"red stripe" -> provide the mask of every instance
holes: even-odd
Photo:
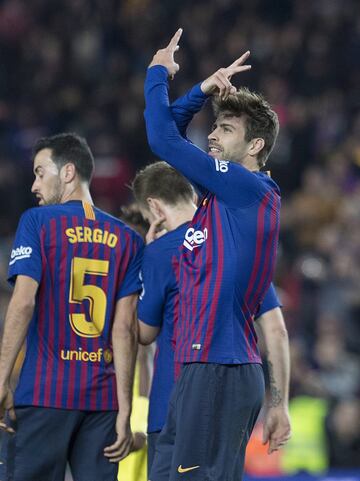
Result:
[[[111,303],[112,308],[109,312],[108,308],[106,313],[107,317],[104,327],[104,331],[101,336],[101,337],[104,342],[104,349],[111,347],[111,339],[112,327],[114,312],[113,307],[115,298],[113,292],[109,292],[109,278],[111,267],[111,248],[105,244],[104,250],[104,254],[105,260],[109,260],[109,270],[108,275],[102,276],[101,281],[101,286],[106,295],[107,301]],[[109,404],[110,392],[111,389],[113,376],[108,377],[107,374],[103,357],[104,381],[104,387],[102,393],[103,393],[101,405],[101,409],[105,410],[109,408]],[[111,227],[109,222],[104,222],[104,229],[110,233]]]
[[[278,219],[279,203],[279,197],[273,193],[273,202],[276,202],[276,207],[270,207],[270,231],[268,240],[266,244],[265,253],[265,264],[262,271],[262,275],[260,279],[256,293],[251,296],[252,301],[250,307],[250,312],[253,312],[257,304],[259,303],[261,294],[265,293],[269,286],[273,275],[276,256],[276,241],[278,237],[279,225]],[[248,321],[251,332],[251,337],[249,334],[249,340],[251,344],[253,357],[256,356],[257,349],[256,338],[256,334],[253,327],[253,319]]]
[[[79,402],[79,409],[86,409],[86,401],[87,379],[88,371],[90,362],[81,361],[80,364]],[[87,242],[82,243],[82,248],[81,257],[89,258],[89,243]],[[81,343],[85,347],[86,351],[90,351],[91,341],[85,337]],[[84,227],[89,227],[89,223],[87,218],[83,218],[82,223]]]
[[[100,366],[98,362],[93,362],[89,368],[91,371],[91,377],[90,384],[87,388],[90,393],[90,410],[97,410],[97,393],[101,387],[99,384],[99,378]],[[93,243],[93,259],[99,259],[99,255],[100,245],[99,243]],[[94,353],[101,347],[99,341],[99,337],[95,338],[92,338],[92,343]],[[99,226],[97,224],[92,227],[95,228]]]
[[[66,406],[71,409],[74,408],[74,395],[76,387],[76,361],[67,361],[67,365],[69,373],[69,376],[67,390],[68,391],[67,395],[67,399]],[[69,350],[77,350],[77,334],[70,328],[70,335]],[[72,216],[72,227],[74,228],[80,224],[79,220],[77,216]],[[78,242],[74,246],[74,256],[78,256]]]
[[[271,214],[278,209],[270,208],[270,227],[269,234],[265,249],[264,266],[262,270],[262,274],[258,284],[258,287],[254,295],[251,296],[250,312],[252,312],[255,308],[259,301],[259,294],[267,289],[266,286],[266,279],[269,288],[273,272],[271,272],[271,265],[274,265],[274,260],[276,257],[276,246],[275,248],[275,252],[270,252],[274,250],[273,246],[278,232],[276,228],[276,224],[277,216]],[[271,259],[272,263],[269,263]]]
[[[57,285],[57,278],[58,266],[56,266],[56,252],[58,248],[56,219],[51,219],[50,224],[50,248],[48,257],[51,276],[51,286],[47,294],[46,302],[48,306],[49,318],[47,321],[48,326],[47,351],[47,358],[45,378],[44,401],[44,406],[50,406],[50,402],[53,370],[54,356],[58,354],[54,352],[54,328],[55,328],[54,324],[57,320],[54,308],[54,290]]]
[[[173,326],[171,342],[172,342],[172,349],[175,350],[175,345],[177,333],[179,317],[180,306],[179,303],[179,260],[177,256],[173,254],[172,261],[172,268],[175,278],[175,280],[177,288],[177,293],[174,297],[174,309]]]
[[[243,311],[246,319],[244,329],[244,334],[245,340],[248,357],[251,361],[252,356],[251,345],[250,347],[249,338],[250,328],[249,324],[251,317],[251,313],[248,306],[249,304],[249,297],[253,289],[258,272],[261,260],[262,248],[264,234],[264,230],[265,216],[266,207],[269,201],[271,192],[268,192],[262,200],[258,210],[257,225],[256,244],[255,255],[252,272],[249,281],[247,290],[244,297],[243,307]]]
[[[65,347],[65,340],[66,326],[69,325],[69,320],[66,314],[66,305],[68,305],[68,298],[66,298],[66,287],[67,285],[66,280],[67,276],[66,275],[67,267],[64,263],[64,267],[60,269],[59,276],[59,312],[58,317],[59,355],[61,350]],[[64,386],[63,387],[64,373],[64,363],[67,362],[60,359],[58,363],[57,378],[52,381],[56,382],[55,401],[56,407],[62,407],[62,397]],[[61,261],[65,263],[67,258],[67,239],[61,242]],[[67,218],[63,215],[61,218],[61,232],[64,233],[67,227]]]
[[[214,292],[212,297],[210,313],[207,326],[203,349],[200,360],[206,362],[208,359],[210,349],[214,331],[215,321],[218,303],[219,301],[223,275],[224,261],[224,244],[223,240],[221,218],[218,205],[214,201],[214,213],[217,238],[217,267]],[[211,243],[212,247],[213,243]]]
[[[206,318],[206,310],[209,288],[211,280],[211,273],[212,247],[210,242],[206,241],[201,249],[198,250],[199,254],[197,257],[197,264],[193,282],[193,293],[191,334],[187,340],[187,349],[186,358],[187,360],[196,361],[200,351],[191,349],[194,343],[201,344],[203,326]],[[202,300],[199,295],[201,285],[203,284],[202,294],[203,298]],[[201,277],[204,264],[205,266],[205,277]]]
[[[264,233],[265,214],[267,205],[269,201],[271,193],[269,191],[262,200],[258,212],[257,223],[256,246],[254,263],[247,290],[244,297],[245,302],[248,304],[249,296],[253,290],[256,279],[259,269],[263,250],[262,248]]]
[[[180,315],[178,321],[178,329],[176,335],[176,354],[175,356],[177,360],[181,361],[183,355],[183,351],[185,339],[185,335],[187,328],[187,324],[188,320],[187,315],[187,306],[186,301],[187,297],[187,293],[189,286],[189,273],[188,275],[189,267],[189,262],[186,255],[190,255],[184,251],[180,253],[179,264],[179,293]],[[186,248],[180,247],[181,250]]]
[[[213,254],[213,240],[211,238],[204,242],[201,252],[197,259],[198,285],[194,293],[195,311],[191,333],[191,337],[188,341],[188,359],[192,361],[197,361],[201,355],[202,351],[196,350],[192,350],[192,344],[194,343],[201,344],[204,323],[207,321],[207,308],[209,297],[209,291],[212,278],[211,277]],[[215,201],[213,196],[211,196],[207,204],[205,221],[201,227],[201,230],[212,223],[212,218],[213,206],[215,206]],[[204,286],[202,292],[202,300],[199,296],[200,287],[203,283]],[[196,336],[194,331],[196,326],[195,322],[196,316],[200,320],[198,321]],[[205,264],[205,277],[200,277],[203,271],[203,267]]]
[[[43,333],[44,329],[45,315],[44,311],[45,307],[46,294],[45,289],[46,262],[45,247],[44,248],[46,234],[44,226],[41,231],[40,237],[40,241],[42,258],[42,282],[40,283],[38,305],[38,326],[37,330],[38,334],[38,344],[39,348],[37,361],[36,366],[34,383],[33,404],[36,406],[40,404],[40,393],[41,379],[42,363],[44,355],[43,342]]]

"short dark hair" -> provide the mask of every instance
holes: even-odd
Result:
[[[243,117],[245,125],[245,140],[248,142],[255,138],[262,138],[264,141],[264,146],[257,156],[258,164],[260,168],[264,166],[274,146],[279,130],[279,123],[277,114],[271,108],[269,104],[262,95],[250,91],[247,87],[242,87],[236,93],[231,95],[225,100],[222,99],[218,96],[214,96],[212,103],[214,113],[216,117],[222,113],[228,112],[237,117]]]
[[[44,149],[50,149],[52,159],[59,169],[69,162],[73,163],[79,176],[81,179],[90,183],[94,170],[94,159],[91,151],[85,139],[74,133],[62,133],[56,135],[40,138],[33,147],[33,160],[38,152]]]
[[[147,166],[142,170],[137,173],[132,184],[133,193],[138,203],[142,206],[147,207],[147,198],[152,197],[160,199],[166,203],[173,206],[182,201],[184,202],[192,201],[194,197],[194,190],[191,184],[187,181],[185,177],[164,161],[158,161]]]
[[[143,217],[137,204],[135,203],[129,204],[131,205],[121,207],[120,210],[119,218],[124,222],[134,229],[144,238],[146,234],[149,229],[149,224]]]

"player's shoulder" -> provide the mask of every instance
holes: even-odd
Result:
[[[25,210],[21,216],[21,221],[24,222],[29,222],[33,221],[39,223],[41,223],[45,218],[50,216],[54,212],[53,207],[55,206],[40,206],[42,207],[36,206],[38,207],[33,207],[26,210]]]
[[[280,189],[278,185],[271,177],[270,172],[266,171],[260,171],[255,173],[255,174],[261,183],[263,187],[265,192],[272,192],[277,195],[280,196]]]

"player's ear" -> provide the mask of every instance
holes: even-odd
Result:
[[[74,164],[70,162],[66,164],[61,168],[61,176],[62,176],[65,183],[69,183],[74,180],[74,179],[76,175],[76,169]]]
[[[164,216],[164,211],[162,203],[159,199],[150,198],[150,196],[147,200],[148,205],[151,212],[155,217],[160,217]]]
[[[249,143],[248,154],[253,157],[257,156],[260,151],[264,148],[265,142],[263,138],[253,138]]]

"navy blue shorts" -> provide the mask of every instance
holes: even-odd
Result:
[[[4,435],[1,460],[4,464],[0,466],[1,481],[64,481],[66,465],[69,462],[74,481],[117,481],[118,463],[110,463],[103,453],[104,447],[113,443],[116,439],[115,427],[117,412],[113,411],[95,412],[37,407],[20,407],[15,409],[17,420],[13,426],[17,433]]]
[[[156,446],[158,439],[160,435],[160,431],[149,433],[148,432],[147,439],[147,464],[148,476],[149,476],[154,459],[155,455]]]
[[[245,449],[261,407],[265,390],[262,366],[258,364],[230,365],[192,363],[185,365],[171,397],[166,424],[157,440],[154,459],[151,470],[149,480],[154,481],[238,481],[242,479]]]

